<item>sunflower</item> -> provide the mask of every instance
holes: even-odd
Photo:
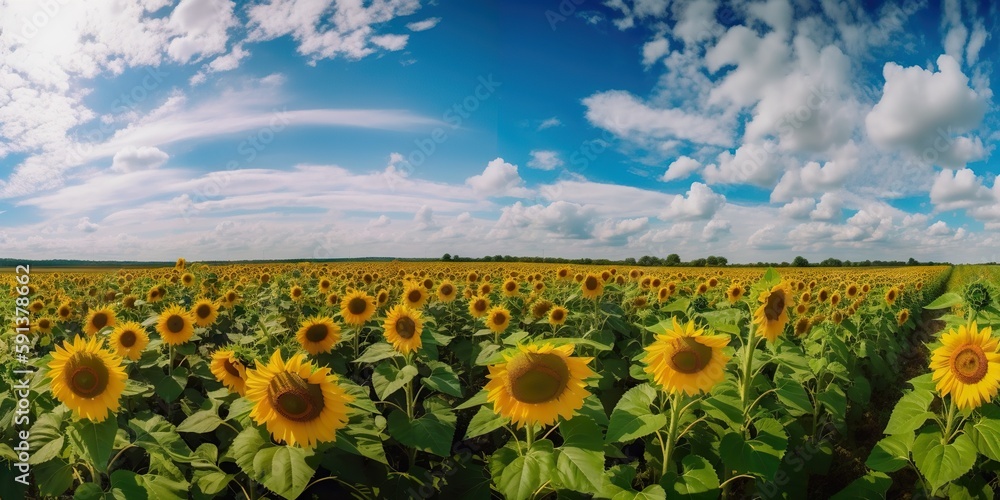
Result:
[[[670,298],[671,293],[668,287],[664,286],[659,288],[657,295],[657,299],[660,303],[664,302]]]
[[[327,305],[336,306],[340,304],[340,299],[339,295],[335,292],[328,294],[326,300]]]
[[[116,322],[115,314],[113,310],[109,308],[103,308],[90,310],[84,325],[83,330],[88,336],[93,336],[106,327],[114,327]]]
[[[974,409],[995,397],[1000,387],[1000,353],[998,353],[998,339],[992,336],[992,330],[989,326],[980,329],[974,321],[969,325],[959,327],[957,331],[953,329],[941,336],[942,345],[932,352],[930,367],[933,372],[932,378],[936,383],[936,388],[942,397],[950,395],[960,409]]]
[[[728,345],[731,338],[727,335],[706,335],[704,330],[697,328],[693,320],[681,326],[674,317],[672,327],[662,334],[657,335],[655,340],[645,348],[646,354],[644,360],[646,366],[645,370],[666,392],[675,393],[682,391],[689,395],[694,395],[699,392],[706,392],[725,378],[725,366],[731,357],[722,354],[722,349]]]
[[[91,337],[88,341],[78,336],[72,342],[66,341],[53,352],[47,376],[51,379],[50,388],[54,396],[73,411],[77,418],[85,418],[95,422],[104,421],[110,413],[118,410],[120,397],[125,388],[126,374],[122,366],[120,358],[101,348],[99,338]]]
[[[831,306],[835,307],[840,303],[841,299],[839,292],[834,292],[830,297],[830,302]]]
[[[57,314],[62,321],[66,321],[72,318],[73,312],[71,305],[68,303],[63,303],[58,307]]]
[[[170,345],[178,345],[186,343],[192,337],[194,330],[193,326],[194,321],[189,312],[180,306],[175,304],[169,307],[161,313],[156,328],[164,342]]]
[[[133,309],[137,306],[135,304],[136,300],[138,300],[136,296],[132,295],[126,295],[122,300],[122,305],[127,309]]]
[[[184,286],[190,286],[194,284],[195,278],[193,274],[189,273],[184,273],[181,277],[181,281]]]
[[[360,326],[369,320],[375,311],[375,299],[363,291],[352,291],[343,298],[341,304],[341,314],[344,321],[349,325]]]
[[[47,335],[50,334],[54,323],[52,319],[48,317],[42,317],[37,320],[34,325],[36,331],[43,335]]]
[[[153,303],[157,302],[163,299],[165,294],[165,288],[161,285],[155,285],[149,289],[146,296],[146,302]]]
[[[234,393],[244,396],[246,391],[246,370],[244,364],[238,359],[233,351],[228,349],[218,349],[213,353],[210,365],[210,369],[218,381],[222,383]]]
[[[375,298],[376,304],[378,308],[380,308],[388,303],[389,297],[389,292],[383,288],[378,291]]]
[[[909,318],[909,309],[902,309],[897,315],[897,323],[900,327],[905,324]]]
[[[891,306],[894,305],[899,295],[899,290],[895,287],[891,287],[886,293],[884,297],[886,304]]]
[[[512,279],[508,279],[503,283],[502,288],[502,292],[504,296],[509,297],[517,297],[519,290],[519,286],[516,280]]]
[[[735,302],[739,301],[742,296],[744,291],[742,287],[739,283],[735,282],[731,284],[726,293],[726,297],[730,304],[734,304]]]
[[[807,333],[811,325],[809,318],[802,316],[804,317],[799,317],[795,324],[794,328],[794,332],[796,336],[801,336]]]
[[[590,273],[588,273],[581,281],[581,289],[584,298],[591,299],[596,299],[603,291],[604,286],[600,276]]]
[[[386,341],[392,344],[395,350],[405,355],[419,350],[422,345],[421,335],[422,331],[422,325],[421,312],[403,304],[399,304],[390,309],[383,326]]]
[[[332,348],[341,338],[341,329],[330,317],[313,317],[304,321],[296,334],[296,338],[303,348],[313,356],[323,352],[329,352]]]
[[[490,302],[488,298],[483,296],[475,296],[469,300],[469,311],[471,316],[475,318],[479,318],[485,315],[490,306]]]
[[[117,355],[127,358],[134,361],[139,359],[143,351],[149,342],[149,337],[144,327],[140,324],[136,322],[127,322],[120,325],[113,330],[110,336],[110,344],[115,350]]]
[[[548,311],[553,307],[553,303],[551,301],[544,299],[540,299],[531,304],[531,313],[534,318],[539,319],[547,315]]]
[[[552,325],[560,325],[564,324],[568,316],[568,311],[565,307],[561,306],[554,306],[549,312],[548,318],[548,322]]]
[[[249,416],[259,425],[264,424],[275,440],[311,449],[320,442],[331,442],[336,440],[336,430],[345,427],[348,421],[347,404],[355,399],[338,384],[338,377],[330,372],[329,367],[315,368],[300,355],[293,356],[286,363],[282,358],[280,351],[275,351],[267,365],[247,371],[246,398],[255,404]]]
[[[403,295],[402,294],[403,303],[409,307],[417,310],[421,309],[428,299],[428,291],[420,283],[410,282],[405,285]]]
[[[206,327],[214,323],[218,316],[218,306],[212,301],[208,299],[199,299],[193,306],[191,310],[191,314],[194,318],[195,324],[200,327]]]
[[[787,308],[790,304],[791,290],[787,283],[782,283],[774,286],[771,290],[762,292],[758,300],[762,303],[755,312],[754,320],[758,330],[758,334],[773,342],[784,329],[788,321]]]
[[[586,365],[594,358],[574,357],[572,344],[554,347],[550,344],[530,344],[520,346],[514,355],[504,354],[505,362],[489,366],[488,381],[485,388],[488,392],[487,401],[493,404],[494,413],[511,419],[519,428],[525,425],[552,425],[561,417],[569,420],[583,405],[584,399],[589,395],[584,380],[595,373]]]
[[[511,315],[508,309],[501,306],[495,306],[487,312],[485,323],[488,328],[495,333],[501,333],[507,329],[510,324]]]
[[[232,290],[227,291],[222,298],[222,305],[228,308],[231,308],[241,302],[241,298],[239,294],[236,290]]]
[[[332,286],[332,282],[327,278],[322,278],[319,282],[319,291],[323,293],[328,293]]]
[[[301,301],[304,297],[304,291],[300,286],[296,285],[290,289],[289,296],[292,301],[296,302]]]
[[[456,297],[457,293],[457,289],[455,285],[450,281],[446,280],[439,285],[437,289],[437,296],[440,301],[447,303],[453,301]]]

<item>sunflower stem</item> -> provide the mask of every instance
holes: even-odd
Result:
[[[535,431],[533,423],[526,423],[526,436],[527,450],[531,451],[530,450],[533,444],[535,436]]]
[[[172,377],[173,364],[174,356],[174,347],[172,343],[168,348],[169,353],[168,360],[168,376]]]
[[[678,391],[671,397],[671,411],[667,436],[667,441],[664,449],[661,470],[661,477],[665,476],[672,464],[671,461],[673,451],[678,437],[677,430],[684,408],[682,405],[683,401],[683,393]]]
[[[755,327],[752,323],[748,329],[747,341],[744,346],[744,353],[745,357],[743,365],[741,395],[741,399],[745,417],[743,425],[743,433],[746,433],[748,427],[746,424],[749,419],[748,413],[749,407],[748,405],[750,397],[750,383],[753,377],[752,365],[754,351],[756,347]]]
[[[948,413],[946,419],[945,427],[941,430],[943,431],[942,438],[942,445],[946,445],[951,441],[952,433],[952,428],[957,411],[957,407],[953,396],[949,398]]]

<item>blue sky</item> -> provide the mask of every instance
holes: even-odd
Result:
[[[1000,118],[995,101],[1000,15],[988,2],[877,2],[589,0],[478,2],[259,0],[127,0],[116,2],[0,1],[0,256],[29,258],[148,259],[234,259],[513,254],[619,258],[678,253],[685,259],[714,254],[739,262],[791,260],[797,254],[808,258],[945,260],[960,262],[1000,261],[1000,186],[996,182]]]

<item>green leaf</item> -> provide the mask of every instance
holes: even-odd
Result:
[[[892,412],[884,433],[891,435],[896,434],[911,433],[921,427],[927,419],[933,417],[933,413],[927,411],[935,396],[931,391],[915,390],[904,395],[897,403]]]
[[[742,404],[738,396],[734,396],[728,393],[721,392],[713,394],[702,400],[702,407],[708,414],[734,427],[743,425],[743,413]]]
[[[654,484],[648,486],[640,492],[628,491],[624,491],[619,493],[612,498],[612,500],[665,500],[666,496],[666,493],[662,486],[658,484]]]
[[[67,436],[71,444],[80,454],[84,458],[99,471],[106,472],[118,426],[115,417],[110,417],[99,423],[95,423],[88,420],[81,420],[73,423],[67,430]]]
[[[907,433],[889,436],[881,440],[876,444],[865,463],[868,467],[876,471],[885,472],[894,472],[906,466],[909,460],[910,451],[914,438],[913,434]]]
[[[245,474],[251,477],[257,476],[254,466],[254,458],[256,454],[261,448],[271,445],[268,433],[261,427],[248,427],[238,434],[228,452],[228,454],[234,458],[237,464]]]
[[[868,474],[852,482],[843,490],[834,495],[830,500],[849,500],[875,498],[884,498],[888,490],[892,483],[892,479],[882,472],[869,472]]]
[[[457,397],[462,397],[462,389],[458,378],[451,366],[445,363],[437,361],[432,361],[428,363],[432,370],[430,375],[421,379],[422,384],[432,389],[442,393]]]
[[[456,426],[456,417],[450,409],[443,408],[426,414],[411,421],[402,411],[394,410],[389,414],[388,421],[389,434],[402,444],[443,457],[449,457]]]
[[[126,387],[121,396],[130,396],[143,395],[153,391],[153,386],[142,382],[131,379],[127,379],[126,382]]]
[[[381,400],[385,400],[390,395],[401,389],[418,374],[418,369],[412,365],[407,365],[400,369],[391,363],[387,362],[381,362],[375,369],[372,375],[372,384],[376,391],[376,393]]]
[[[33,467],[34,478],[41,494],[48,496],[56,496],[60,495],[68,489],[73,483],[73,467],[62,458],[56,458]]]
[[[315,469],[306,462],[306,458],[312,455],[311,451],[307,452],[304,448],[289,446],[272,446],[261,450],[254,456],[254,470],[260,472],[256,478],[270,490],[279,495],[289,500],[293,500],[299,497],[315,473]]]
[[[746,441],[740,433],[731,430],[725,435],[720,443],[720,454],[726,467],[740,473],[753,474],[768,480],[773,478],[780,464],[787,445],[787,437],[782,426],[778,421],[771,418],[762,418],[753,423],[757,430],[756,438]]]
[[[796,417],[813,413],[813,406],[808,394],[803,386],[799,383],[789,378],[783,378],[777,383],[776,392],[777,397],[785,407],[791,416]]]
[[[336,447],[345,451],[374,460],[383,464],[388,465],[383,445],[383,436],[375,426],[374,421],[370,416],[360,421],[356,418],[352,419],[348,426],[340,431],[335,442]]]
[[[476,414],[474,415],[469,423],[465,439],[469,439],[486,434],[501,427],[509,422],[509,418],[498,415],[489,407],[485,406],[481,406]]]
[[[206,433],[214,431],[223,421],[214,410],[202,410],[192,414],[177,426],[177,432]]]
[[[732,307],[730,308],[700,313],[699,316],[703,317],[708,323],[711,328],[718,331],[735,335],[741,334],[738,324],[743,315],[740,309]]]
[[[847,398],[842,389],[836,385],[832,384],[825,390],[816,396],[817,401],[823,405],[831,415],[841,420],[846,413],[847,403]]]
[[[162,398],[168,403],[175,401],[183,392],[188,380],[188,372],[186,368],[182,366],[174,369],[172,376],[168,376],[166,373],[162,373],[160,378],[154,381],[154,392]],[[157,367],[156,371],[161,371]]]
[[[148,474],[135,476],[146,491],[150,499],[161,500],[173,500],[171,499],[183,500],[188,498],[188,490],[190,486],[186,481],[172,479],[162,475]]]
[[[718,474],[709,461],[697,455],[686,455],[682,461],[683,474],[679,475],[671,469],[661,480],[660,484],[666,488],[671,487],[681,498],[694,499],[716,499],[720,495],[717,491],[720,485]]]
[[[571,419],[563,422],[559,425],[559,431],[563,438],[563,444],[556,452],[556,473],[553,479],[554,485],[581,492],[590,492],[597,491],[602,487],[605,458],[603,451],[603,441],[601,437],[601,430],[593,420],[583,415],[578,415]]]
[[[488,401],[488,392],[484,390],[481,390],[461,404],[454,408],[456,410],[461,410],[474,407],[475,406],[486,404]]]
[[[217,495],[222,492],[235,476],[232,474],[228,474],[218,471],[213,471],[200,476],[196,481],[196,484],[203,494],[210,495]]]
[[[664,414],[652,414],[651,407],[657,395],[656,391],[650,384],[644,384],[635,387],[626,392],[618,402],[612,413],[609,424],[606,439],[607,443],[630,441],[650,434],[664,427],[667,423],[667,418]]]
[[[110,477],[111,480],[112,494],[116,500],[147,500],[149,497],[146,490],[141,481],[139,475],[134,472],[123,469],[113,471]]]
[[[971,469],[977,458],[976,448],[969,436],[964,434],[959,435],[952,443],[942,445],[942,436],[939,429],[934,426],[928,426],[919,433],[913,443],[913,454],[915,464],[920,472],[931,483],[931,488],[935,491],[943,485],[959,478]]]
[[[480,366],[491,365],[504,362],[504,358],[500,347],[489,342],[484,342],[479,344],[482,345],[482,349],[478,354],[474,364]],[[486,333],[493,334],[487,328]]]
[[[401,356],[394,348],[391,344],[384,342],[378,342],[367,348],[361,356],[354,360],[355,363],[374,363],[386,359]]]
[[[590,339],[575,337],[562,337],[558,338],[545,339],[546,343],[550,342],[557,346],[560,345],[570,344],[577,345],[584,345],[592,347],[600,351],[607,351],[612,350],[613,346]]]
[[[188,463],[193,459],[191,450],[178,433],[173,425],[168,422],[160,415],[156,415],[146,420],[133,419],[129,421],[129,425],[136,433],[134,444],[143,448],[152,455],[159,454],[173,461]]]
[[[975,432],[974,440],[977,448],[980,453],[994,461],[1000,461],[1000,420],[988,418],[983,418],[973,425]]]
[[[686,312],[688,308],[690,303],[689,299],[681,297],[679,297],[659,309],[663,312]]]
[[[30,429],[28,442],[31,450],[36,450],[29,457],[28,464],[35,465],[46,462],[59,455],[64,447],[65,437],[62,429],[64,421],[65,413],[57,412],[40,414],[38,419]]]
[[[863,405],[867,405],[870,400],[871,388],[869,381],[862,375],[857,375],[854,379],[853,384],[848,388],[847,393],[848,396],[851,401]]]
[[[526,500],[543,484],[551,479],[555,461],[552,442],[548,440],[540,440],[533,443],[531,447],[523,456],[519,456],[512,461],[502,471],[497,482],[498,489],[508,500]]]
[[[105,497],[104,492],[98,484],[94,483],[85,483],[77,487],[74,493],[73,500],[100,500]]]
[[[962,304],[963,300],[959,293],[949,292],[943,294],[927,305],[923,307],[926,309],[933,310],[950,308],[956,305]]]

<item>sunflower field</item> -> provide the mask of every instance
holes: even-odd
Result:
[[[178,260],[174,267],[91,271],[42,269],[0,275],[3,377],[0,398],[0,497],[102,499],[243,498],[613,498],[856,498],[913,497],[992,498],[1000,470],[1000,344],[995,271],[990,268],[913,267],[893,268],[635,268],[502,263],[391,262],[207,265]]]

